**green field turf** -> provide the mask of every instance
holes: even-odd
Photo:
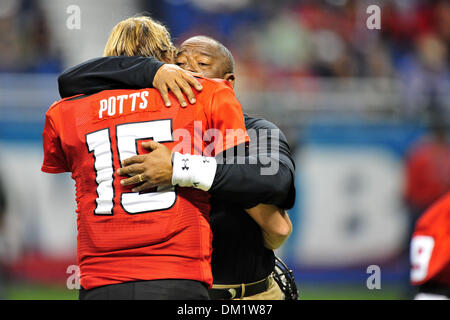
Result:
[[[393,285],[389,286],[385,286],[378,290],[377,289],[371,290],[364,287],[353,285],[340,285],[336,284],[318,285],[313,285],[309,284],[307,285],[299,285],[300,299],[307,300],[397,300],[406,298],[403,288]]]
[[[304,300],[390,300],[405,299],[402,288],[398,286],[385,286],[378,290],[368,290],[367,288],[359,286],[333,284],[319,285],[307,284],[309,285],[299,284],[300,298]],[[5,294],[4,299],[13,300],[69,300],[78,299],[78,294],[77,290],[69,290],[64,287],[33,284],[13,284],[4,289]]]
[[[73,300],[78,299],[78,290],[69,290],[65,287],[45,285],[33,284],[18,284],[8,286],[4,291],[5,299],[12,300]]]

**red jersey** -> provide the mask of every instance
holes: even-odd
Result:
[[[417,222],[416,227],[411,240],[411,283],[414,285],[419,285],[431,280],[446,285],[450,286],[450,191],[441,198],[424,213]]]
[[[178,278],[196,280],[212,286],[212,275],[210,266],[212,237],[209,222],[209,196],[206,192],[190,188],[168,187],[155,189],[145,193],[133,193],[130,187],[123,187],[116,172],[124,159],[143,152],[142,142],[152,139],[182,153],[201,152],[207,148],[214,154],[248,141],[241,107],[227,81],[200,79],[204,89],[197,95],[197,104],[182,109],[172,96],[173,107],[166,109],[158,91],[154,89],[128,90],[107,90],[88,96],[77,96],[61,100],[53,104],[47,112],[43,135],[44,157],[42,171],[50,173],[71,172],[76,184],[77,222],[77,258],[81,273],[80,284],[85,289],[129,281]],[[215,135],[213,143],[204,136],[210,129],[222,133],[222,137]],[[226,132],[230,128],[243,133],[232,139],[226,139]]]

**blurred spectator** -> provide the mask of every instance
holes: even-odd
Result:
[[[406,188],[405,192],[406,200],[411,212],[414,222],[429,206],[432,203],[450,189],[450,146],[447,135],[447,125],[440,120],[435,119],[431,125],[429,134],[423,139],[413,146],[406,163]]]
[[[444,117],[449,111],[448,99],[450,75],[448,63],[448,46],[439,38],[434,34],[426,34],[416,39],[414,45],[414,52],[404,57],[398,67],[399,77],[405,85],[406,110],[406,114],[423,114],[423,112],[440,112]]]
[[[51,44],[50,36],[44,14],[40,8],[38,1],[22,0],[2,0],[0,5],[0,45],[2,49],[0,52],[0,72],[57,72],[61,71],[61,62],[57,55],[56,50]]]

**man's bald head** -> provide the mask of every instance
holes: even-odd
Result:
[[[194,50],[206,56],[210,56],[216,63],[220,64],[220,74],[216,74],[215,77],[220,78],[224,78],[227,74],[234,73],[234,66],[235,64],[234,59],[229,49],[225,47],[222,43],[212,38],[207,36],[199,35],[190,38],[186,40],[181,44],[179,54],[183,55],[182,54],[188,50],[196,49]]]
[[[224,73],[234,73],[234,69],[235,63],[233,56],[228,48],[220,42],[210,37],[202,35],[198,35],[190,38],[184,41],[181,47],[186,44],[193,43],[197,43],[201,42],[210,44],[215,50],[218,55],[223,59]]]

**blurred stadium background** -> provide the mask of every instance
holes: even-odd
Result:
[[[303,299],[410,299],[408,251],[409,232],[418,215],[437,197],[450,188],[450,148],[446,137],[450,118],[449,48],[450,40],[450,3],[446,1],[405,0],[387,1],[318,0],[314,1],[262,0],[39,0],[1,0],[0,6],[0,178],[4,191],[0,235],[0,299],[76,299],[78,292],[66,288],[67,267],[75,263],[76,241],[74,187],[69,175],[46,175],[40,172],[42,157],[41,137],[45,111],[58,97],[56,77],[64,68],[101,55],[111,28],[121,19],[146,11],[165,24],[178,44],[191,35],[202,34],[217,38],[230,48],[236,58],[237,96],[246,112],[271,120],[280,126],[288,137],[296,158],[297,172],[297,204],[290,212],[294,225],[293,235],[278,253],[293,270]],[[369,30],[366,25],[368,6],[373,4],[381,6],[381,30]],[[369,265],[378,265],[381,269],[381,289],[369,290],[366,286]],[[79,29],[70,19],[78,7],[80,11]]]

